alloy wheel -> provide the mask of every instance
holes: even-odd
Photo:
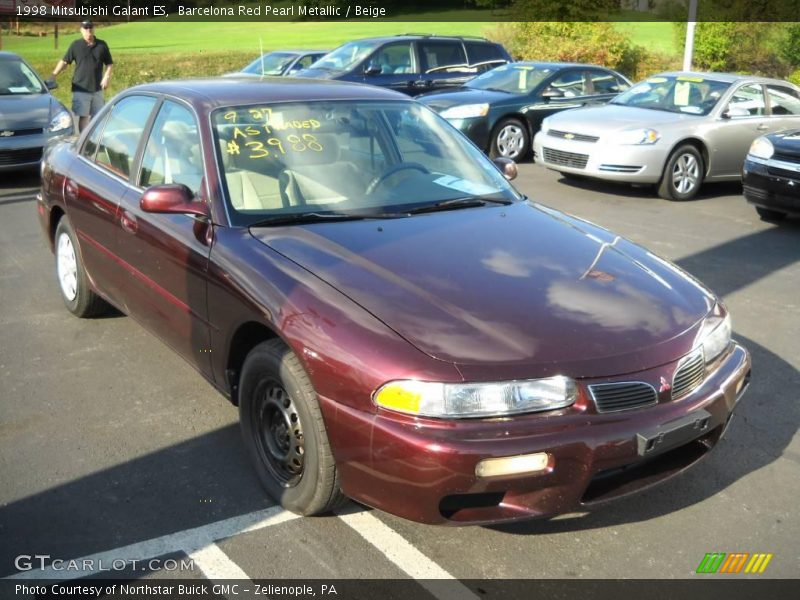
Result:
[[[496,146],[499,154],[503,157],[514,159],[519,156],[523,148],[525,141],[524,131],[518,125],[510,123],[502,127],[498,133],[496,141]]]
[[[693,191],[698,184],[700,177],[700,167],[696,158],[692,155],[687,153],[679,156],[675,162],[672,173],[672,184],[674,188],[679,194],[684,195]]]

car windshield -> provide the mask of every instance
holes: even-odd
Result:
[[[546,78],[554,72],[552,68],[528,65],[511,64],[498,67],[470,80],[464,86],[472,89],[489,90],[497,90],[515,94],[528,94]]]
[[[730,87],[730,83],[709,79],[699,76],[667,76],[661,75],[652,77],[634,86],[612,100],[611,104],[695,115],[707,115],[715,107],[726,90]]]
[[[242,70],[243,73],[262,75],[281,75],[287,66],[296,56],[296,54],[281,52],[274,52],[265,54],[261,57],[256,59]]]
[[[45,91],[38,76],[24,62],[17,60],[2,60],[0,63],[0,95],[30,94],[35,93],[41,93]]]
[[[321,58],[315,62],[309,67],[312,69],[319,69],[335,71],[347,71],[356,65],[380,45],[380,42],[374,42],[358,41],[344,44]]]
[[[233,224],[248,225],[272,217],[297,215],[311,212],[315,215],[404,215],[411,211],[435,208],[443,202],[454,201],[447,208],[467,206],[458,202],[510,202],[520,197],[494,165],[463,136],[427,107],[411,101],[372,102],[368,101],[315,101],[282,104],[230,107],[217,110],[213,115],[216,140]]]

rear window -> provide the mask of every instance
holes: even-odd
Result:
[[[507,58],[505,53],[501,47],[495,44],[490,43],[472,42],[465,42],[468,60],[471,65],[488,62],[507,62]]]

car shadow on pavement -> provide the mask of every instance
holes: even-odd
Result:
[[[263,492],[245,454],[238,425],[232,424],[112,467],[59,485],[0,507],[0,578],[13,574],[15,556],[22,554],[46,554],[56,558],[78,558],[260,510],[274,504]]]
[[[668,201],[660,199],[656,192],[655,185],[644,184],[635,186],[627,183],[606,181],[579,176],[564,176],[562,173],[559,183],[591,192],[634,198],[651,199],[657,201]],[[686,202],[692,202],[715,197],[731,195],[742,196],[742,186],[740,182],[711,182],[703,185],[695,198]]]

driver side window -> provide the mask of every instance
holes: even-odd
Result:
[[[370,68],[379,69],[376,73],[381,75],[394,74],[407,74],[412,72],[412,50],[410,42],[399,42],[385,45],[375,52],[369,62]]]

